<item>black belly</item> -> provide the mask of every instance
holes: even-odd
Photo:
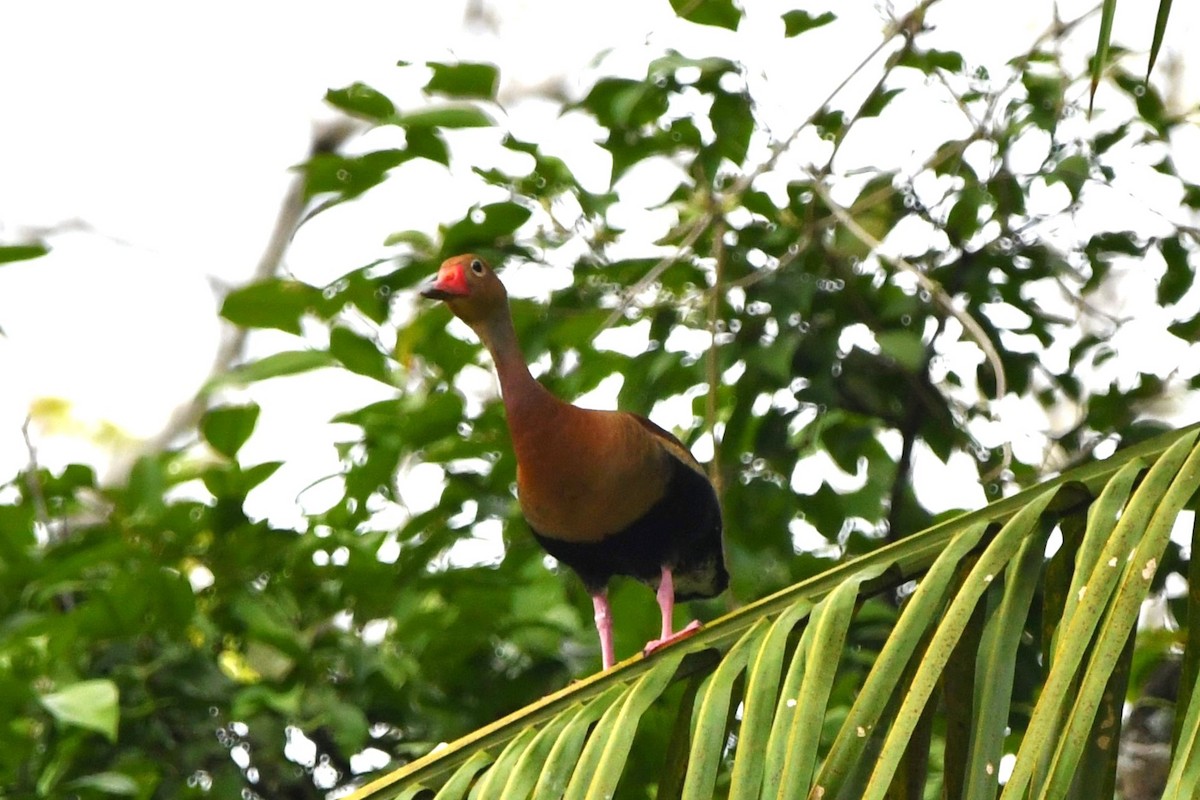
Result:
[[[533,532],[536,539],[548,553],[574,570],[593,594],[603,589],[613,575],[628,576],[657,587],[663,565],[672,570],[678,600],[712,597],[725,590],[729,578],[724,562],[720,508],[713,487],[704,477],[673,458],[673,471],[664,496],[642,516],[624,529],[596,542],[568,542]]]

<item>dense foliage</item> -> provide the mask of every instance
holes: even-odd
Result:
[[[547,303],[514,299],[514,318],[528,357],[551,390],[570,398],[619,380],[619,406],[661,419],[705,456],[724,497],[732,596],[693,608],[706,619],[925,527],[937,516],[916,467],[923,456],[978,473],[989,499],[1162,428],[1150,412],[1195,387],[1197,378],[1114,355],[1124,321],[1112,300],[1134,273],[1151,276],[1171,334],[1190,342],[1200,328],[1194,283],[1199,178],[1180,174],[1171,157],[1184,118],[1152,86],[1113,66],[1094,122],[1085,121],[1089,69],[1063,54],[1076,25],[1057,25],[997,75],[973,68],[968,50],[933,46],[922,7],[888,23],[878,54],[856,74],[866,90],[836,92],[793,133],[770,125],[762,96],[787,86],[785,77],[761,82],[743,62],[719,54],[659,52],[636,78],[603,71],[560,112],[587,120],[611,162],[611,186],[589,191],[563,157],[507,131],[495,99],[500,74],[486,63],[401,65],[429,71],[425,105],[407,109],[363,83],[328,92],[328,102],[361,120],[402,131],[403,145],[363,153],[318,152],[301,168],[313,213],[359,197],[417,158],[476,176],[482,201],[436,231],[398,229],[379,259],[323,286],[279,274],[230,293],[221,313],[232,325],[291,333],[292,348],[241,364],[210,384],[198,430],[139,460],[121,485],[101,486],[87,465],[52,473],[35,465],[0,489],[0,789],[7,796],[319,796],[363,769],[351,758],[373,747],[401,761],[513,710],[597,667],[589,601],[578,582],[548,567],[520,520],[512,495],[515,467],[494,391],[478,391],[487,357],[444,309],[416,305],[412,293],[445,256],[474,250],[520,274],[531,262],[562,283]],[[384,386],[388,399],[344,410],[336,501],[287,530],[246,515],[246,499],[281,466],[240,457],[261,410],[225,390],[311,376],[346,369]],[[1147,227],[1102,211],[1122,183],[1151,170],[1174,202]],[[632,653],[655,632],[656,611],[644,587],[613,586],[618,655]],[[863,141],[917,126],[931,107],[957,109],[957,123],[924,133],[918,151],[886,162]],[[665,202],[652,213],[663,230],[623,230],[622,196],[648,183]],[[741,10],[718,1],[675,4],[695,24],[737,29]],[[818,48],[833,15],[784,14],[780,33]],[[880,601],[874,620],[849,634],[866,660],[895,611]],[[417,469],[445,485],[415,509],[399,490]],[[478,564],[466,542],[493,536],[503,521],[503,557]],[[508,158],[471,161],[465,130]],[[1171,545],[1158,581],[1181,566],[1179,546]],[[854,687],[837,685],[831,704],[848,703]],[[640,735],[667,737],[651,720]]]

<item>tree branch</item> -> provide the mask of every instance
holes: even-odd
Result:
[[[282,202],[265,249],[246,283],[259,282],[278,274],[294,235],[301,223],[308,204],[304,195],[305,181],[303,175],[297,175],[288,188]],[[142,444],[118,471],[123,473],[141,454],[164,451],[180,436],[195,428],[208,406],[207,393],[202,390],[189,401],[176,409],[165,426],[156,436]],[[249,332],[245,329],[225,322],[222,328],[221,340],[204,384],[228,372],[242,357]],[[309,156],[337,151],[358,129],[357,123],[346,119],[319,126],[314,131]],[[229,291],[225,289],[218,292],[218,302]]]
[[[723,217],[718,217],[713,228],[713,257],[715,261],[713,287],[709,295],[708,318],[708,327],[711,339],[709,349],[706,355],[706,368],[708,387],[706,399],[706,426],[712,439],[713,453],[709,468],[710,479],[718,498],[723,497],[723,478],[721,470],[720,443],[716,429],[717,417],[717,394],[720,382],[719,377],[718,328],[724,268],[725,252],[724,240],[725,224]]]
[[[51,540],[55,538],[52,528],[44,493],[38,475],[38,469],[37,452],[30,433],[31,416],[27,415],[21,427],[21,432],[26,448],[28,456],[26,472],[26,485],[33,503],[36,519],[45,531],[47,538]]]

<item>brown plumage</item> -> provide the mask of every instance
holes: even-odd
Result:
[[[554,557],[578,573],[593,598],[605,670],[614,663],[607,583],[614,574],[630,576],[655,587],[662,615],[662,636],[647,645],[646,653],[697,629],[695,622],[677,633],[672,628],[673,601],[718,595],[729,583],[723,556],[721,515],[716,495],[703,470],[679,440],[649,420],[631,413],[582,409],[556,398],[531,376],[516,338],[504,286],[483,259],[469,254],[445,260],[434,283],[421,294],[442,301],[478,334],[494,359],[517,462],[518,495],[521,509],[539,543]]]

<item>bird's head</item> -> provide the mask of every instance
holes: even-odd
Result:
[[[420,291],[424,297],[444,301],[453,314],[472,327],[507,309],[507,294],[503,285],[491,267],[479,256],[470,254],[451,257],[443,262],[433,283]]]

